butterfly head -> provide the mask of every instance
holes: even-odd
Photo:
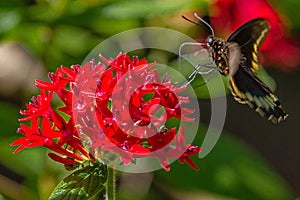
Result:
[[[206,40],[207,45],[208,47],[212,47],[215,41],[214,37],[213,36],[209,36]]]
[[[210,36],[206,39],[206,43],[209,48],[217,49],[221,49],[224,45],[224,41],[222,39],[216,38],[212,36]]]

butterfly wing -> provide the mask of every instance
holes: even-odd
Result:
[[[238,67],[229,65],[229,70],[235,71],[230,73],[230,77],[229,84],[231,91],[235,99],[240,103],[247,104],[262,116],[266,116],[269,120],[275,124],[277,124],[287,118],[287,115],[284,110],[283,110],[278,98],[274,94],[270,88],[257,77],[258,67],[259,69],[258,56],[258,50],[260,46],[265,38],[269,30],[268,23],[263,19],[259,18],[250,21],[243,25],[230,36],[227,41],[229,43],[235,43],[239,44],[241,56],[245,58],[240,62]],[[234,45],[229,46],[229,51],[230,53],[230,48],[234,48]],[[234,58],[227,57],[229,61]]]
[[[288,115],[285,112],[282,107],[278,98],[274,94],[268,86],[255,76],[249,68],[245,66],[240,66],[239,70],[237,70],[236,74],[232,77],[230,77],[229,84],[233,95],[235,99],[239,102],[244,104],[248,104],[248,105],[262,116],[265,117],[273,123],[276,124],[286,119]]]
[[[234,32],[231,35],[227,40],[227,42],[233,42],[237,43],[240,47],[242,55],[245,57],[244,64],[245,62],[245,66],[249,67],[256,76],[259,68],[258,55],[258,50],[260,46],[269,32],[269,26],[266,20],[265,20],[261,18],[256,18],[246,23],[239,28]]]

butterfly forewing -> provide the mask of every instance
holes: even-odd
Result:
[[[261,18],[257,18],[246,23],[239,28],[234,32],[231,35],[227,40],[227,42],[234,42],[239,44],[241,51],[241,52],[245,58],[244,62],[245,66],[249,67],[256,76],[259,68],[258,55],[258,50],[260,46],[269,32],[269,27],[268,22]]]

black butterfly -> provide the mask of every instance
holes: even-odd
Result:
[[[273,123],[276,124],[286,119],[288,115],[284,111],[278,99],[269,87],[258,78],[257,75],[259,67],[258,54],[258,50],[267,35],[269,28],[267,21],[261,18],[257,18],[247,22],[231,34],[227,41],[214,37],[214,32],[210,25],[202,19],[195,13],[195,17],[205,23],[212,30],[212,36],[208,37],[205,44],[207,45],[209,53],[219,72],[223,75],[229,74],[230,77],[229,82],[229,86],[234,99],[240,103],[248,105],[262,116],[264,116]],[[192,81],[198,72],[196,71],[202,67],[200,64],[190,78]],[[184,17],[187,21],[192,21]]]

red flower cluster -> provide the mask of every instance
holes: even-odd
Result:
[[[216,32],[227,36],[235,30],[240,26],[246,22],[252,19],[259,17],[266,19],[269,23],[271,27],[271,30],[261,48],[262,55],[266,64],[267,65],[280,67],[284,69],[290,69],[299,65],[300,63],[300,49],[296,45],[293,38],[289,37],[287,32],[287,28],[281,19],[279,13],[271,6],[267,0],[254,0],[250,1],[246,0],[218,0],[213,3],[209,6],[210,12],[210,18],[212,26],[216,29]]]
[[[88,63],[82,67],[78,65],[73,66],[69,69],[63,66],[57,69],[56,73],[49,73],[50,82],[36,81],[36,85],[42,93],[26,105],[27,109],[20,112],[25,117],[20,120],[21,124],[18,132],[25,135],[11,144],[11,146],[19,146],[14,153],[16,153],[25,148],[30,148],[38,146],[43,146],[57,153],[47,154],[54,160],[66,164],[73,164],[89,160],[95,162],[97,157],[103,161],[108,152],[117,153],[124,164],[130,163],[133,158],[147,157],[155,157],[159,159],[162,166],[165,170],[169,170],[168,158],[179,158],[180,164],[185,161],[195,169],[198,169],[189,157],[199,152],[200,148],[186,143],[184,128],[180,121],[194,121],[186,116],[194,112],[181,106],[185,103],[189,103],[187,98],[178,96],[178,93],[185,89],[172,86],[170,79],[160,80],[156,70],[149,70],[156,63],[148,64],[145,58],[140,60],[136,57],[131,58],[126,54],[119,54],[116,59],[106,60],[103,56],[99,57],[107,66],[101,63],[95,64],[94,62]],[[56,94],[65,106],[57,108],[51,104]],[[171,125],[164,125],[172,119],[177,119],[178,123]]]

